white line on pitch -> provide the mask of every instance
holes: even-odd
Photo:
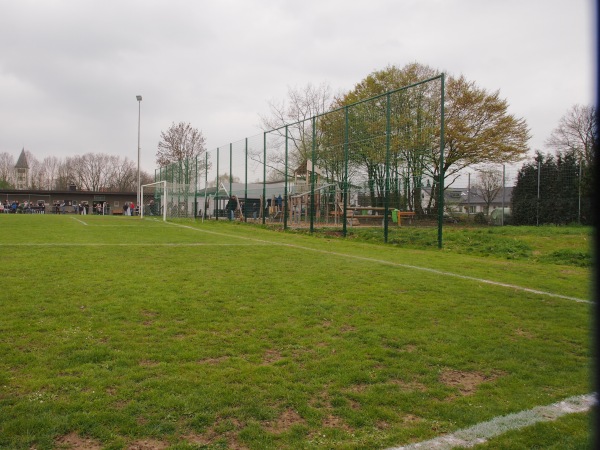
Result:
[[[276,244],[302,250],[310,251],[337,256],[370,262],[432,273],[440,276],[451,277],[507,288],[529,293],[572,301],[580,303],[592,304],[593,302],[583,299],[554,293],[491,280],[480,278],[424,267],[378,259],[325,250],[317,249],[294,244],[275,242],[254,238],[227,234],[218,232],[203,230],[189,226],[166,222],[166,224],[172,225],[205,233],[212,234],[224,237],[244,239],[262,243],[266,243],[271,245]]]
[[[596,403],[596,397],[594,393],[585,395],[574,396],[550,405],[536,407],[532,409],[494,418],[486,422],[426,441],[389,449],[390,450],[411,450],[424,449],[449,450],[455,447],[470,447],[487,442],[487,440],[511,430],[520,429],[540,422],[553,421],[564,415],[589,411]]]
[[[255,246],[258,244],[252,243],[243,244],[241,243],[97,243],[91,242],[89,243],[4,243],[0,244],[0,248],[5,247],[116,247],[114,246],[123,247],[203,247],[201,246],[246,247]]]
[[[86,226],[88,226],[88,223],[85,222],[81,220],[74,217],[72,217],[70,218]]]

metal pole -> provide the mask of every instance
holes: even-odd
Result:
[[[262,213],[262,224],[264,225],[266,222],[266,217],[265,210],[267,209],[266,188],[266,142],[267,138],[266,137],[268,133],[264,132],[263,139],[263,198]]]
[[[285,167],[284,174],[285,178],[284,185],[284,191],[283,212],[282,210],[283,216],[283,226],[285,231],[287,228],[287,222],[288,200],[288,127],[286,124],[285,129]]]
[[[384,242],[388,243],[388,234],[389,222],[388,218],[389,210],[390,173],[389,169],[390,159],[390,136],[391,104],[390,94],[388,94],[386,98],[386,151],[385,162],[384,203]]]
[[[471,188],[471,174],[469,171],[468,176],[468,182],[467,201],[467,215],[469,219],[470,217],[470,208]]]
[[[204,196],[203,203],[204,201],[203,207],[202,220],[203,222],[206,215],[208,207],[207,196],[208,171],[208,152],[206,152],[205,155],[205,183]]]
[[[444,195],[444,158],[445,136],[445,82],[445,75],[443,72],[441,75],[441,118],[440,141],[439,183],[438,218],[438,248],[442,249],[443,241],[442,237],[443,221]]]
[[[344,177],[343,190],[344,188],[343,197],[343,236],[346,237],[347,235],[347,217],[348,195],[349,188],[348,175],[348,165],[349,143],[348,141],[349,137],[348,126],[349,122],[348,115],[348,109],[347,105],[344,109],[344,113],[345,117],[344,120],[345,124],[344,135]]]
[[[136,196],[137,200],[137,204],[139,208],[141,201],[140,194],[141,194],[140,189],[141,185],[140,168],[140,153],[141,149],[140,144],[140,136],[141,114],[141,106],[142,96],[137,94],[136,98],[138,101],[138,134],[137,169],[137,189],[136,187],[137,194]]]
[[[579,169],[578,190],[578,223],[581,224],[581,190],[582,184],[582,161],[580,158],[579,163]]]
[[[244,209],[245,207],[244,216],[244,221],[247,222],[248,206],[248,138],[245,138],[245,188]]]
[[[311,159],[312,157],[311,166],[311,202],[310,225],[310,233],[312,234],[314,231],[315,202],[315,165],[316,143],[316,119],[314,115],[312,118],[312,152]],[[308,163],[307,168],[308,170]]]
[[[503,170],[502,189],[502,209],[501,222],[501,226],[504,226],[504,219],[505,199],[505,166],[503,163]]]
[[[541,181],[540,175],[542,171],[542,162],[538,160],[538,193],[536,205],[535,210],[535,222],[536,226],[540,226],[540,179]]]
[[[215,217],[218,222],[219,216],[219,201],[220,203],[219,194],[220,187],[219,180],[219,148],[217,148],[217,152],[216,171],[217,169],[216,178],[216,189],[215,204],[216,212]]]

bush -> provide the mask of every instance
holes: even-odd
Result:
[[[483,212],[479,212],[474,215],[474,223],[479,224],[488,224],[488,222],[487,218]]]

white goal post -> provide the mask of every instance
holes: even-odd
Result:
[[[166,201],[167,197],[167,181],[159,181],[157,182],[151,183],[141,186],[141,201],[140,216],[142,219],[147,216],[162,217],[162,221],[166,221],[167,215]]]

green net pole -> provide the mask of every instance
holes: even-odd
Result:
[[[384,201],[384,243],[388,242],[389,223],[388,216],[389,212],[390,172],[389,168],[390,162],[390,119],[391,115],[390,94],[386,95],[386,151],[385,162]]]
[[[204,221],[207,211],[208,208],[207,203],[207,193],[208,173],[208,152],[206,152],[205,155],[205,187],[204,191],[203,208],[203,214],[202,216]]]
[[[443,220],[444,198],[444,174],[445,176],[444,164],[445,128],[445,74],[441,73],[441,98],[440,143],[440,159],[439,163],[440,167],[439,180],[439,197],[438,204],[439,202],[438,215],[438,248],[441,249],[443,245],[443,241],[442,237],[443,233]]]
[[[287,228],[287,222],[288,200],[288,127],[286,124],[285,129],[285,161],[284,178],[285,176],[284,185],[284,191],[283,212],[282,210],[283,216],[284,230],[288,229]]]
[[[267,134],[268,133],[264,132],[263,139],[263,202],[261,214],[262,214],[262,224],[264,225],[266,222],[266,217],[265,211],[267,206],[266,195],[266,149],[267,147],[266,142],[266,138]]]
[[[344,171],[343,194],[343,236],[346,237],[347,235],[347,217],[348,195],[349,188],[348,175],[348,168],[349,146],[348,140],[349,138],[348,123],[349,125],[348,112],[348,108],[347,105],[344,109]]]
[[[314,222],[315,200],[315,165],[316,143],[316,119],[314,115],[312,118],[312,150],[311,159],[312,157],[311,166],[311,198],[310,229],[310,233],[314,233]]]
[[[247,222],[248,198],[248,138],[245,138],[245,187],[244,202],[244,206],[246,211],[243,211],[244,215],[244,222]]]
[[[216,213],[215,215],[217,222],[219,219],[219,192],[220,188],[219,183],[219,148],[217,148],[217,152],[216,171],[216,183],[215,204],[215,209]]]
[[[232,177],[233,179],[232,170],[232,143],[230,143],[229,148],[229,158],[230,162],[229,169],[229,193],[230,197],[233,195],[232,190]]]
[[[183,162],[181,159],[179,162],[178,184],[178,193],[176,209],[179,218],[179,207],[181,203],[181,187],[183,175]]]

